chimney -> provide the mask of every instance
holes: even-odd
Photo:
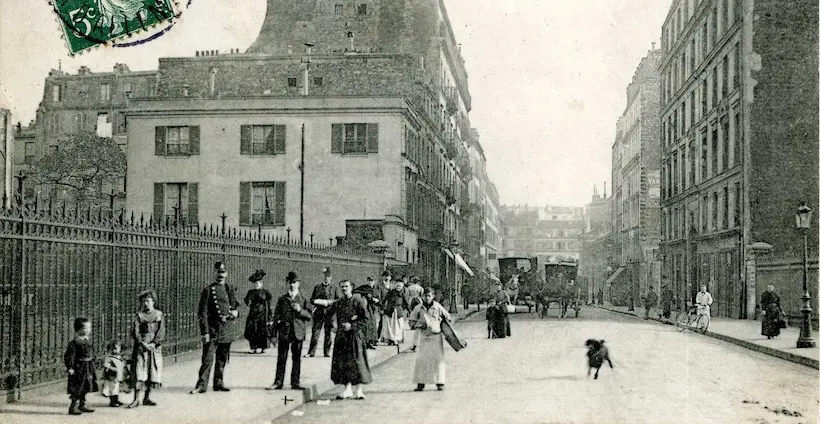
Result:
[[[200,56],[200,52],[198,51],[199,50],[195,51],[195,57],[199,57]]]
[[[91,73],[89,68],[88,67],[83,65],[84,66],[80,66],[78,70],[78,75],[86,75]]]
[[[182,96],[184,97],[188,97],[189,95],[189,87],[187,84],[182,86]]]
[[[210,95],[213,97],[215,94],[215,78],[218,71],[215,67],[210,68],[209,77],[209,83]]]

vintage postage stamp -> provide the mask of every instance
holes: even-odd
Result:
[[[95,46],[105,44],[114,44],[118,39],[129,38],[130,44],[134,44],[133,36],[138,35],[143,41],[147,41],[171,26],[176,15],[172,0],[52,0],[53,7],[61,24],[69,50],[72,55]]]

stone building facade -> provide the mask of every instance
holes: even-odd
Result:
[[[613,270],[611,239],[611,199],[606,196],[606,191],[601,197],[596,188],[590,201],[585,208],[583,233],[579,235],[580,250],[578,261],[578,279],[584,283],[588,290],[588,298],[597,300],[599,290],[603,291],[605,297],[609,302],[611,290],[606,283]]]
[[[818,210],[818,73],[818,4],[807,0],[675,0],[663,26],[662,101],[663,153],[662,161],[663,271],[680,297],[691,301],[701,284],[707,285],[715,300],[713,315],[751,318],[761,292],[769,281],[777,286],[788,314],[798,315],[802,280],[796,276],[802,257],[802,241],[794,225],[794,214],[801,201]],[[808,239],[812,266],[810,287],[816,287],[817,222],[814,218]],[[775,246],[764,268],[758,268],[752,246],[761,242]]]
[[[615,264],[615,270],[607,284],[612,286],[615,298],[623,300],[630,297],[635,303],[639,303],[640,295],[650,288],[657,290],[661,281],[655,270],[655,254],[659,241],[660,144],[659,111],[659,80],[658,67],[662,59],[661,52],[653,48],[641,61],[627,89],[627,104],[623,115],[618,119],[616,139],[612,146],[612,212],[611,224],[612,258]]]
[[[542,207],[531,207],[527,205],[520,205],[510,206],[502,205],[502,257],[537,257],[540,263],[544,263],[552,258],[559,260],[571,258],[578,259],[580,252],[578,237],[582,232],[584,227],[584,209],[580,207],[549,205]]]

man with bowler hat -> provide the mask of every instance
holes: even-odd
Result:
[[[289,349],[292,357],[291,381],[291,389],[300,390],[301,352],[306,333],[307,322],[312,318],[309,301],[298,291],[300,283],[295,272],[290,271],[286,278],[288,289],[286,293],[279,297],[275,307],[273,320],[277,335],[278,349],[276,372],[274,383],[269,389],[281,390],[284,382],[286,364]]]
[[[211,368],[216,358],[213,375],[213,390],[218,391],[230,391],[225,387],[223,378],[225,365],[229,359],[230,347],[232,340],[231,327],[238,314],[237,308],[239,304],[236,299],[235,288],[226,283],[227,270],[223,262],[217,261],[214,267],[215,282],[202,290],[199,303],[198,313],[200,332],[203,342],[203,348],[198,380],[195,388],[189,393],[194,394],[207,392],[207,383],[211,372]]]
[[[332,303],[340,298],[338,291],[332,284],[332,274],[329,267],[323,268],[324,280],[322,283],[315,286],[311,298],[311,303],[315,308],[313,312],[313,321],[311,338],[309,350],[305,357],[314,357],[320,334],[324,328],[324,337],[323,352],[325,357],[329,357],[329,353],[331,348],[332,338],[331,334],[333,326],[332,316],[328,312],[328,308]]]

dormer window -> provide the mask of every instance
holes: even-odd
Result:
[[[360,15],[367,15],[367,4],[359,4],[357,7],[357,14]]]

